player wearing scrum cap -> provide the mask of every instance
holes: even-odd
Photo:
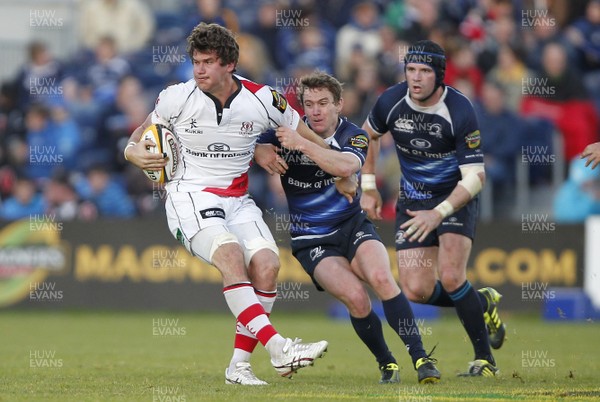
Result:
[[[504,340],[505,328],[498,316],[496,305],[502,296],[492,288],[484,288],[477,293],[466,278],[466,266],[475,232],[479,201],[477,196],[485,181],[485,176],[478,125],[471,102],[457,90],[443,83],[445,71],[445,52],[439,45],[426,39],[410,46],[404,60],[406,80],[387,89],[378,99],[363,126],[371,138],[366,161],[362,169],[362,190],[361,205],[371,218],[381,219],[382,200],[375,183],[375,167],[379,152],[379,138],[390,131],[394,139],[402,173],[399,197],[396,209],[396,231],[395,238],[401,288],[411,301],[446,307],[454,306],[474,348],[474,360],[465,376],[495,376],[497,369],[490,347],[499,348]]]
[[[282,126],[289,127],[326,147],[325,143],[303,123],[296,111],[289,107],[285,98],[270,87],[252,82],[234,74],[239,55],[239,48],[232,33],[219,25],[200,23],[188,36],[188,52],[193,64],[193,78],[184,83],[170,86],[160,93],[153,111],[142,125],[130,137],[131,142],[124,151],[126,159],[142,169],[160,169],[167,163],[162,155],[150,153],[145,149],[153,142],[139,141],[142,133],[152,124],[164,124],[177,136],[180,148],[180,167],[167,186],[166,214],[170,230],[191,254],[212,264],[222,275],[224,297],[237,322],[233,356],[225,372],[226,384],[261,385],[267,384],[255,376],[248,361],[258,341],[264,345],[270,355],[272,365],[281,376],[288,376],[322,356],[327,347],[327,342],[306,343],[282,337],[271,324],[269,316],[276,298],[276,282],[279,265],[277,246],[258,208],[248,194],[248,171],[257,137],[265,130]]]

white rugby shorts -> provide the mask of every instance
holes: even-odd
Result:
[[[223,197],[207,192],[200,191],[191,193],[185,192],[169,192],[165,205],[167,219],[170,232],[193,255],[197,256],[210,263],[212,255],[209,253],[215,234],[229,232],[235,235],[244,253],[246,264],[249,264],[252,255],[259,250],[264,248],[272,250],[278,255],[278,250],[272,234],[262,217],[262,212],[247,194],[240,197]],[[194,244],[204,244],[208,247],[196,248],[192,249],[192,238],[197,237],[202,241],[194,240]]]

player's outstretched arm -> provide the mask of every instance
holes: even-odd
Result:
[[[581,158],[587,158],[586,163],[586,167],[592,164],[591,168],[593,169],[600,164],[600,142],[596,142],[588,145],[581,154]]]
[[[407,236],[409,241],[424,241],[427,235],[432,231],[439,226],[443,219],[457,211],[465,205],[480,192],[485,182],[485,172],[482,164],[461,165],[460,167],[462,178],[457,184],[449,196],[441,203],[433,209],[429,210],[414,211],[408,210],[405,212],[413,218],[404,223],[401,228],[405,230],[405,236]]]
[[[124,152],[125,159],[139,168],[149,170],[159,170],[165,166],[166,166],[167,160],[163,155],[155,154],[148,151],[147,147],[153,146],[153,142],[148,140],[140,142],[142,135],[146,129],[152,125],[151,114],[149,114],[145,121],[139,127],[134,130],[129,139],[128,145],[125,147]]]
[[[339,152],[335,150],[327,149],[323,148],[319,145],[312,142],[301,136],[295,131],[286,127],[278,127],[276,134],[282,146],[287,149],[300,151],[317,164],[321,169],[330,174],[337,177],[349,177],[356,173],[360,168],[360,162],[357,157],[348,153]]]
[[[380,147],[380,136],[375,133],[371,128],[369,124],[365,121],[362,128],[366,131],[369,136],[369,145],[365,162],[361,171],[361,184],[362,194],[360,202],[362,208],[371,219],[381,220],[382,198],[376,187],[376,163],[379,155]]]
[[[328,144],[318,135],[304,123],[301,119],[296,129],[296,130],[302,137],[316,144],[325,149],[329,149]]]

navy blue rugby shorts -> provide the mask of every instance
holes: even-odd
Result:
[[[313,282],[319,291],[324,290],[314,278],[314,271],[320,261],[327,257],[334,256],[339,256],[344,257],[351,262],[355,255],[359,245],[368,240],[376,240],[382,242],[373,224],[367,217],[365,213],[361,212],[353,217],[341,223],[338,227],[336,231],[326,236],[308,239],[306,238],[292,239],[291,243],[292,253],[301,264],[306,273],[310,276]]]
[[[401,250],[422,247],[439,246],[439,235],[446,233],[456,233],[467,237],[473,240],[475,236],[476,225],[479,209],[479,198],[478,196],[471,200],[462,208],[444,219],[437,229],[433,231],[427,236],[423,242],[414,241],[410,242],[404,236],[404,230],[399,227],[413,217],[406,214],[406,208],[415,211],[432,209],[447,198],[449,194],[441,196],[423,200],[399,199],[396,206],[395,239],[396,250]]]

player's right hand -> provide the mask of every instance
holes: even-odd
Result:
[[[592,164],[591,169],[594,169],[600,162],[600,142],[596,142],[598,143],[589,144],[584,150],[581,155],[581,159],[587,158],[585,166]]]
[[[167,162],[166,154],[156,154],[148,151],[148,148],[154,146],[153,142],[149,140],[144,140],[130,147],[127,151],[127,160],[139,168],[146,170],[159,170],[166,166]]]
[[[381,211],[383,202],[382,203],[382,198],[378,190],[374,189],[375,190],[363,190],[360,201],[361,208],[365,211],[370,219],[378,220],[382,219]]]

